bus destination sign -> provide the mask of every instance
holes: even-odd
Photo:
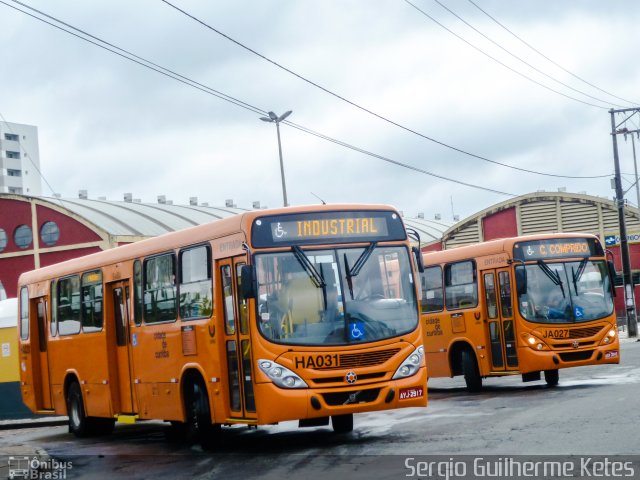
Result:
[[[404,240],[406,235],[402,222],[397,213],[382,211],[369,211],[343,212],[326,212],[282,215],[258,218],[253,222],[252,239],[253,245],[257,247],[265,247],[285,245],[362,242],[398,240]]]
[[[604,255],[600,243],[596,243],[594,239],[580,238],[567,238],[565,239],[557,239],[539,240],[519,243],[514,246],[514,260],[531,261],[570,257],[585,257],[597,255]]]

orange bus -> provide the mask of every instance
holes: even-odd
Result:
[[[171,422],[173,433],[192,439],[209,438],[225,424],[263,425],[298,419],[300,426],[332,425],[335,432],[347,432],[353,429],[353,413],[427,405],[426,378],[415,270],[422,260],[419,249],[411,247],[400,214],[389,206],[326,206],[254,211],[28,272],[20,276],[19,335],[22,397],[32,412],[69,415],[69,429],[78,436],[111,432],[115,421],[128,422],[145,419],[159,419]]]
[[[559,368],[619,362],[619,346],[613,300],[614,290],[612,279],[615,274],[612,263],[607,261],[603,247],[596,236],[584,234],[547,234],[500,239],[444,251],[424,254],[424,271],[421,275],[422,322],[425,333],[425,353],[430,377],[449,377],[464,375],[468,391],[480,391],[483,378],[521,374],[524,381],[540,380],[542,371],[548,385],[555,386],[559,380]]]

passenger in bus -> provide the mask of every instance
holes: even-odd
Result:
[[[553,323],[561,323],[571,318],[571,310],[567,293],[564,294],[559,287],[542,290],[536,290],[529,292],[530,309],[534,313],[536,318],[554,321]]]
[[[268,298],[269,312],[269,320],[276,333],[276,338],[285,338],[294,336],[297,330],[303,326],[319,322],[322,309],[323,311],[321,292],[313,283],[309,276],[302,268],[294,258],[280,260],[281,276],[279,286]]]
[[[550,320],[565,320],[570,318],[570,307],[566,292],[563,293],[557,286],[548,293],[545,305],[547,309],[547,318]]]

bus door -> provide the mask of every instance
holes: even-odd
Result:
[[[32,332],[37,332],[37,339],[32,338],[32,349],[34,349],[34,340],[38,341],[37,342],[38,353],[33,356],[34,360],[34,382],[41,388],[36,388],[36,405],[39,410],[46,410],[53,409],[50,381],[48,351],[48,341],[47,334],[48,330],[47,311],[47,300],[43,297],[32,299],[30,312],[35,312],[35,317],[30,320],[36,323],[36,329],[31,329]]]
[[[117,393],[112,393],[116,404],[115,413],[135,413],[136,409],[133,386],[132,355],[130,344],[130,289],[128,281],[120,281],[107,284],[106,298],[111,305],[106,310],[108,326],[108,336],[107,343],[111,352],[115,345],[115,355],[110,357],[110,362],[115,362],[110,365],[110,376],[113,384],[117,386]]]
[[[248,301],[239,296],[241,282],[240,275],[241,268],[246,262],[245,255],[218,261],[218,270],[219,280],[217,284],[221,290],[224,326],[225,350],[228,380],[228,397],[232,418],[257,419],[253,385],[253,377],[251,355],[251,341],[250,337]]]
[[[484,287],[487,322],[492,364],[492,370],[496,371],[511,370],[517,369],[518,365],[515,330],[515,325],[513,313],[513,303],[511,287],[511,275],[508,269],[492,270],[483,272],[483,283]]]

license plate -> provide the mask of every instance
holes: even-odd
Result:
[[[605,353],[605,359],[617,358],[618,356],[618,351],[610,351]]]
[[[399,399],[402,400],[415,398],[419,398],[424,396],[424,387],[410,387],[408,388],[404,388],[400,389],[399,395]]]

